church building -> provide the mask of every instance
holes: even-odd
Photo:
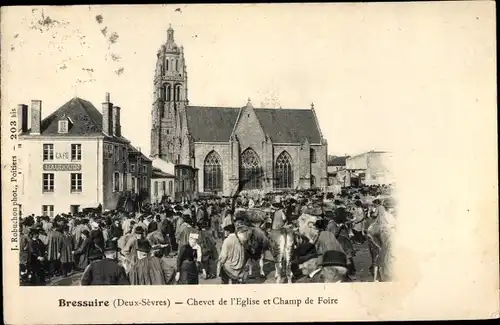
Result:
[[[167,40],[157,52],[157,61],[154,82],[154,101],[152,107],[151,158],[158,158],[173,164],[191,168],[195,192],[215,193],[219,195],[231,195],[237,187],[239,181],[244,181],[244,191],[264,193],[275,191],[320,187],[325,188],[328,184],[327,171],[327,141],[323,138],[313,105],[305,109],[261,108],[253,107],[250,100],[242,107],[190,106],[188,100],[187,70],[183,46],[177,46],[174,40],[174,31],[170,26],[167,32]]]

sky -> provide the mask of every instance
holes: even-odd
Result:
[[[179,5],[24,7],[2,8],[2,104],[9,108],[36,99],[43,101],[42,117],[46,116],[75,96],[91,101],[99,109],[107,91],[111,94],[111,101],[122,108],[121,121],[123,134],[146,154],[150,152],[150,131],[153,82],[157,50],[166,40],[169,23],[174,28],[176,44],[184,46],[188,75],[188,98],[191,105],[241,107],[250,99],[255,107],[309,108],[313,102],[322,132],[328,143],[328,154],[353,155],[372,150],[395,151],[415,145],[418,137],[433,137],[428,133],[421,133],[423,124],[430,130],[446,126],[451,117],[447,109],[430,109],[439,106],[453,107],[458,93],[466,91],[477,77],[476,86],[481,87],[481,74],[490,63],[479,59],[491,48],[489,43],[479,47],[477,40],[485,28],[479,19],[463,8],[451,10],[438,2],[425,7],[408,4],[351,4],[271,5]]]

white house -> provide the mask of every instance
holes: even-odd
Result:
[[[18,149],[20,150],[19,175],[21,186],[19,197],[20,211],[25,215],[29,214],[54,216],[59,213],[76,212],[86,207],[96,207],[100,204],[106,209],[114,209],[123,193],[127,189],[128,149],[129,141],[121,135],[120,116],[120,107],[112,105],[108,92],[105,101],[102,105],[102,114],[89,102],[78,97],[74,97],[54,112],[42,120],[42,102],[34,99],[31,104],[31,118],[28,118],[28,105],[18,105],[18,116],[20,128]],[[27,128],[30,120],[32,125]]]
[[[174,199],[175,187],[175,179],[174,175],[162,171],[161,169],[153,167],[151,179],[151,193],[150,195],[151,203],[160,203],[164,196],[168,198]]]

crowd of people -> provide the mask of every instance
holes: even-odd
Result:
[[[275,193],[260,197],[247,195],[176,202],[165,200],[161,203],[145,206],[141,213],[131,213],[117,210],[109,211],[98,208],[75,214],[61,214],[54,217],[29,215],[21,219],[20,277],[22,285],[46,285],[61,277],[67,277],[76,273],[81,274],[81,285],[142,285],[199,284],[200,278],[211,279],[220,278],[220,284],[245,283],[248,278],[251,255],[247,254],[248,229],[255,226],[265,233],[286,227],[299,235],[308,234],[299,223],[301,215],[315,216],[316,237],[305,243],[298,240],[295,247],[294,278],[306,278],[310,282],[318,282],[318,270],[329,265],[347,268],[346,281],[356,273],[353,257],[356,253],[353,243],[358,244],[368,243],[372,260],[371,270],[374,281],[389,281],[391,277],[391,246],[395,225],[395,201],[391,198],[392,186],[345,187],[339,194],[326,193],[316,190]],[[318,251],[314,256],[322,255],[320,262],[311,270],[297,265],[307,265],[303,248],[315,245],[319,247],[338,247],[324,251]],[[244,213],[237,211],[259,211],[260,222],[256,223]],[[336,243],[317,243],[323,240],[319,237]]]

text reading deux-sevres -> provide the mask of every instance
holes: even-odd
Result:
[[[151,306],[156,307],[170,307],[170,302],[168,299],[164,300],[154,300],[146,298],[135,300],[117,298],[112,301],[112,303],[108,300],[74,300],[58,299],[58,307],[112,307],[116,308],[123,307],[147,307]]]

